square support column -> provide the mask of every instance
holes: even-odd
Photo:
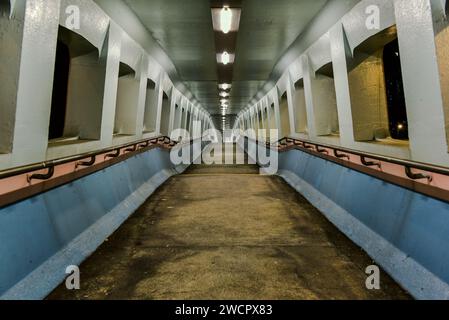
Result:
[[[171,133],[174,129],[175,123],[176,109],[176,105],[177,93],[175,87],[172,87],[170,105],[170,109],[168,134],[170,135]]]
[[[272,91],[271,94],[272,100],[273,98],[274,110],[274,115],[272,115],[275,119],[275,128],[271,128],[279,131],[277,132],[280,132],[282,127],[281,126],[280,110],[279,97],[278,90],[276,86]]]
[[[347,42],[343,27],[341,24],[337,24],[330,30],[331,53],[333,65],[334,79],[335,85],[337,106],[340,130],[340,141],[343,146],[351,147],[354,142],[354,134],[349,86],[347,63],[347,52],[348,50],[346,42]]]
[[[163,88],[164,78],[165,76],[163,72],[161,71],[157,80],[156,83],[155,89],[157,93],[157,104],[156,111],[157,109],[156,116],[156,125],[155,132],[160,133],[161,131],[161,121],[162,115],[163,95]]]
[[[394,4],[396,17],[399,43],[408,121],[411,155],[413,160],[433,163],[447,166],[449,162],[448,150],[447,146],[443,106],[433,23],[431,5],[430,0],[395,0]]]
[[[301,61],[303,73],[304,91],[306,106],[307,124],[309,137],[313,139],[317,137],[315,115],[314,101],[313,97],[312,78],[312,72],[308,57],[309,56],[305,55],[301,57]]]
[[[289,114],[290,130],[290,134],[292,135],[296,133],[295,111],[295,109],[296,104],[294,97],[295,87],[294,89],[294,84],[291,79],[290,73],[288,71],[288,74],[286,78],[287,98],[287,102]]]

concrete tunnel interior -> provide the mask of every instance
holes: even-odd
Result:
[[[449,1],[443,0],[280,0],[272,1],[244,0],[113,0],[14,0],[0,3],[0,263],[0,300],[369,300],[446,300],[449,296],[449,151]],[[79,283],[67,284],[79,272]]]

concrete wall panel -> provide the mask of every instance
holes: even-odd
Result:
[[[372,177],[297,150],[281,153],[279,159],[280,175],[293,187],[304,196],[315,206],[333,223],[352,240],[359,245],[401,285],[417,299],[449,299],[449,256],[446,249],[449,244],[449,204],[382,181]]]
[[[0,299],[42,299],[66,277],[65,270],[68,265],[78,265],[87,257],[138,208],[157,187],[172,175],[181,172],[186,167],[175,167],[171,164],[168,152],[160,149],[154,149],[148,152],[138,155],[118,164],[63,186],[10,206],[0,210],[0,280]]]

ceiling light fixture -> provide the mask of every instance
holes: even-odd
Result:
[[[222,104],[227,104],[229,101],[226,99],[221,99],[220,102]]]
[[[224,98],[228,97],[229,95],[230,94],[224,91],[223,91],[219,93],[220,96]]]
[[[224,84],[219,84],[219,89],[226,90],[231,89],[232,85],[231,84],[223,83]]]
[[[225,50],[222,54],[221,60],[224,65],[225,65],[229,64],[230,60],[230,56],[229,55]]]
[[[231,9],[227,6],[224,6],[220,13],[220,23],[222,32],[226,34],[230,32],[232,25],[232,13]]]

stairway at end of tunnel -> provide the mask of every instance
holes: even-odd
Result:
[[[185,173],[171,178],[154,193],[139,210],[90,257],[81,266],[81,290],[68,291],[63,284],[50,295],[49,299],[397,299],[409,299],[408,295],[386,274],[381,272],[381,290],[368,290],[365,285],[366,277],[365,268],[375,263],[359,248],[355,245],[326,220],[323,215],[279,177],[259,175],[257,165],[216,165],[210,166],[202,164],[190,167]]]

